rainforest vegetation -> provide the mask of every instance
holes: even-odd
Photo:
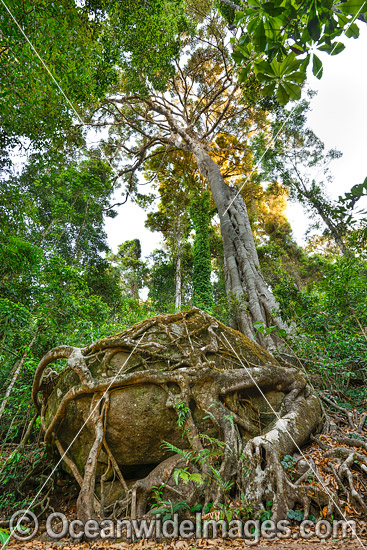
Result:
[[[75,498],[75,486],[59,466],[37,503],[32,500],[58,459],[55,450],[43,441],[42,423],[32,400],[32,386],[39,361],[54,347],[84,348],[93,356],[92,343],[125,331],[140,321],[149,337],[148,318],[160,318],[159,330],[173,340],[168,314],[176,315],[196,307],[212,327],[202,343],[212,354],[213,334],[223,324],[238,331],[264,348],[273,361],[290,363],[311,384],[324,405],[323,422],[340,432],[322,450],[359,442],[362,468],[348,462],[345,479],[336,475],[342,505],[366,515],[365,422],[367,357],[367,226],[361,205],[367,192],[367,181],[350,181],[350,189],[337,200],[329,198],[330,168],[342,153],[328,149],[308,125],[307,116],[314,92],[307,87],[306,72],[308,65],[319,79],[323,68],[316,50],[335,55],[344,50],[340,35],[357,38],[367,7],[363,0],[331,5],[320,2],[256,2],[170,0],[82,1],[12,0],[0,7],[0,235],[0,485],[0,526],[6,527],[10,510],[31,507],[41,516],[57,496],[57,478]],[[126,241],[122,233],[117,251],[109,248],[104,222],[126,211],[133,201],[145,212],[147,229],[161,235],[161,245],[148,257],[143,257],[141,235]],[[306,245],[296,242],[287,215],[287,205],[300,203],[311,220]],[[221,510],[234,498],[229,486],[205,495]],[[298,458],[276,458],[290,480]],[[181,426],[188,422],[179,400],[175,405]],[[233,465],[223,451],[223,481]],[[52,367],[58,372],[65,366],[62,353]],[[90,494],[83,494],[86,513],[93,507]],[[339,441],[345,428],[350,441]],[[320,498],[320,511],[331,503]],[[273,508],[259,503],[263,513]]]

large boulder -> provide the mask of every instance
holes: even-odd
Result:
[[[233,476],[236,468],[238,479],[243,475],[239,462],[249,452],[253,461],[253,444],[270,451],[275,461],[298,445],[303,445],[320,424],[321,412],[319,401],[303,376],[297,369],[276,359],[242,334],[224,325],[204,312],[195,308],[187,312],[155,317],[144,321],[119,334],[98,341],[84,348],[61,347],[50,351],[41,362],[34,380],[34,397],[37,408],[41,409],[46,442],[55,442],[60,452],[65,452],[66,465],[73,473],[81,485],[80,505],[88,508],[84,501],[92,498],[86,487],[87,483],[106,483],[117,476],[122,479],[121,486],[127,494],[135,480],[152,479],[152,472],[167,461],[172,464],[173,449],[191,449],[198,454],[205,445],[205,439],[225,441],[232,454],[225,451],[221,465],[222,477]],[[48,363],[62,357],[68,358],[65,368],[58,374],[45,371]],[[264,487],[270,481],[263,476]],[[263,452],[261,460],[267,460]]]

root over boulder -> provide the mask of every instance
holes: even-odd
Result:
[[[280,364],[264,350],[242,334],[225,326],[204,312],[195,308],[190,311],[148,319],[119,334],[103,339],[83,348],[62,346],[49,351],[41,361],[35,375],[33,391],[35,405],[41,416],[46,443],[55,445],[63,458],[65,466],[81,486],[77,504],[79,518],[141,516],[148,513],[152,505],[153,487],[160,487],[163,496],[173,502],[185,502],[190,506],[200,503],[214,506],[227,498],[244,501],[258,511],[272,507],[273,519],[279,519],[297,504],[303,506],[306,518],[312,502],[322,505],[328,504],[328,497],[320,489],[291,484],[281,464],[282,459],[306,443],[321,426],[322,409],[318,398],[299,370],[284,363]],[[59,372],[50,369],[49,363],[67,358],[66,366]]]

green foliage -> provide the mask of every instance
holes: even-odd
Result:
[[[2,549],[5,549],[11,537],[10,531],[6,529],[0,528],[0,542],[2,545]]]
[[[124,294],[131,296],[134,300],[139,300],[139,290],[143,288],[146,282],[148,268],[147,270],[146,262],[141,259],[141,245],[139,239],[133,239],[120,244],[116,255],[112,254],[109,256],[109,260],[116,266],[119,272],[122,289]]]
[[[181,309],[191,303],[192,293],[192,248],[189,239],[191,228],[191,221],[189,215],[190,194],[198,191],[200,184],[195,176],[192,160],[186,152],[176,151],[169,153],[163,148],[157,148],[156,153],[146,164],[146,177],[154,180],[153,186],[158,190],[160,201],[156,210],[148,213],[146,225],[150,230],[162,232],[166,251],[156,250],[151,257],[154,263],[151,269],[150,286],[149,296],[160,311],[175,312],[177,286],[181,292]],[[177,285],[177,279],[181,278],[181,284]]]
[[[163,499],[163,491],[165,486],[164,484],[160,486],[154,486],[151,488],[153,493],[152,497],[154,502],[154,504],[151,509],[151,513],[155,515],[160,515],[163,523],[168,520],[173,519],[174,515],[180,512],[188,509],[189,507],[186,501],[182,501],[177,503],[172,502],[170,499]]]
[[[287,517],[294,520],[299,523],[303,521],[304,517],[304,512],[300,510],[289,510],[287,513]]]
[[[23,364],[1,419],[0,431],[8,441],[18,442],[24,432],[24,424],[30,417],[30,392],[36,365],[47,350],[61,344],[80,345],[121,330],[148,316],[150,311],[147,306],[140,306],[137,300],[121,294],[119,272],[103,257],[108,250],[105,233],[103,228],[105,217],[114,215],[110,202],[113,186],[110,168],[98,159],[75,160],[44,157],[34,154],[19,175],[5,178],[0,190],[0,230],[1,234],[0,255],[0,358],[3,366],[0,372],[0,384],[2,396],[11,382],[21,359]]]
[[[193,273],[193,304],[198,307],[205,310],[210,310],[213,304],[211,281],[211,259],[209,237],[210,214],[209,205],[209,193],[205,191],[202,196],[192,200],[190,207],[190,214],[195,231],[195,237],[193,247],[194,268]]]
[[[151,256],[152,263],[150,267],[148,284],[149,288],[149,297],[155,309],[159,312],[163,312],[174,313],[175,309],[175,265],[169,258],[167,253],[162,250],[155,250]]]
[[[16,449],[9,454],[2,452],[0,458],[0,483],[3,490],[0,499],[0,509],[13,511],[18,509],[27,508],[32,500],[32,496],[22,491],[22,482],[33,469],[35,472],[38,467],[42,470],[46,471],[50,466],[50,461],[45,459],[46,457],[44,449],[34,446],[33,448],[21,451]],[[39,488],[42,484],[45,478],[39,477],[38,482]]]
[[[184,425],[185,421],[190,410],[182,400],[174,405],[174,409],[175,408],[178,415],[177,424],[181,427]]]
[[[319,230],[323,227],[323,236],[331,238],[345,256],[351,255],[351,251],[346,244],[346,236],[349,231],[360,226],[365,228],[365,222],[361,222],[355,214],[364,215],[365,211],[353,212],[355,204],[365,194],[367,184],[363,183],[353,186],[351,191],[347,193],[337,201],[332,201],[327,195],[325,187],[333,182],[329,166],[331,161],[338,159],[342,156],[341,152],[333,149],[326,151],[324,144],[307,125],[307,114],[309,110],[309,101],[303,100],[291,111],[281,108],[276,109],[276,116],[272,124],[274,133],[281,132],[272,148],[266,149],[265,143],[261,135],[254,140],[256,155],[262,168],[261,178],[280,181],[289,191],[290,198],[298,201],[302,204],[313,221],[311,228]]]
[[[115,79],[115,71],[112,60],[101,39],[101,29],[100,22],[77,3],[66,0],[57,0],[53,2],[42,0],[19,2],[15,0],[8,0],[6,4],[50,72],[48,72],[6,9],[2,5],[2,16],[0,20],[0,71],[3,76],[0,93],[0,125],[11,143],[21,143],[20,137],[27,137],[39,145],[50,142],[50,139],[64,140],[65,128],[69,128],[75,115],[52,78],[53,76],[63,91],[79,113],[81,108],[92,99],[97,100],[105,93],[106,89]]]
[[[173,61],[179,58],[180,50],[180,36],[189,30],[190,26],[188,19],[185,13],[185,2],[181,0],[152,0],[148,2],[141,0],[110,1],[106,2],[102,0],[99,4],[108,14],[108,23],[105,27],[103,41],[115,55],[125,75],[125,86],[131,91],[145,93],[149,87],[162,91],[166,89],[168,78],[174,74],[174,68]]]
[[[233,24],[235,17],[236,11],[234,7],[221,0],[217,0],[217,6],[219,11],[222,15],[228,22],[231,26]]]
[[[319,79],[322,75],[322,63],[316,53],[317,49],[335,56],[346,48],[338,39],[343,34],[356,39],[359,35],[358,26],[353,21],[359,15],[367,11],[367,4],[365,0],[348,1],[341,4],[336,2],[323,3],[319,2],[298,4],[295,0],[288,0],[284,2],[275,1],[262,3],[257,0],[251,0],[246,3],[241,1],[233,3],[238,6],[233,22],[233,12],[220,10],[230,24],[236,26],[241,32],[231,40],[235,48],[232,55],[235,62],[239,67],[239,82],[246,81],[250,73],[254,72],[259,82],[263,84],[262,93],[265,97],[274,95],[281,105],[300,98],[302,85],[306,79],[307,68],[311,61],[313,73]]]
[[[297,460],[296,458],[290,455],[285,455],[287,456],[284,456],[281,462],[282,466],[288,471],[291,480],[294,480],[294,473]]]
[[[190,472],[189,471],[188,467],[185,468],[176,468],[173,475],[176,484],[178,484],[179,480],[182,480],[184,484],[191,482],[199,486],[204,484],[203,475],[197,472],[192,473]]]
[[[176,485],[181,479],[185,484],[191,482],[199,486],[214,484],[220,488],[223,493],[229,497],[229,493],[234,484],[229,481],[225,481],[220,474],[220,465],[225,452],[230,450],[223,441],[205,434],[199,434],[197,437],[201,440],[202,449],[198,451],[194,450],[186,450],[180,449],[168,442],[163,442],[162,446],[167,450],[181,456],[188,466],[181,468],[176,468],[173,474]],[[228,509],[228,503],[222,503],[221,509],[225,516]],[[198,466],[202,467],[206,468],[198,471]],[[210,410],[207,415],[211,415]]]
[[[363,399],[363,387],[367,364],[366,344],[367,308],[365,297],[365,290],[367,282],[367,266],[364,260],[357,258],[340,258],[325,266],[320,280],[304,290],[300,290],[285,280],[276,287],[275,292],[285,316],[297,323],[297,332],[288,340],[295,353],[301,358],[305,365],[319,380],[325,388],[338,387],[357,401]],[[358,390],[359,385],[361,389],[358,397]]]

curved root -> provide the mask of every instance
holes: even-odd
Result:
[[[308,486],[292,483],[281,464],[282,457],[301,447],[320,426],[321,412],[320,401],[301,373],[295,368],[281,366],[265,351],[249,342],[243,335],[227,327],[195,307],[188,312],[154,318],[141,323],[119,335],[101,340],[85,348],[60,347],[50,351],[41,361],[36,373],[33,388],[36,408],[40,407],[39,392],[45,367],[53,361],[62,357],[68,359],[67,368],[76,374],[80,383],[72,387],[59,398],[56,413],[46,422],[48,401],[44,395],[42,414],[46,442],[56,441],[61,453],[62,447],[57,435],[70,403],[82,397],[90,395],[90,411],[88,423],[95,436],[82,474],[67,454],[67,459],[73,466],[72,470],[81,487],[78,502],[78,518],[88,519],[98,513],[104,515],[105,485],[111,472],[118,478],[124,496],[114,508],[115,513],[126,513],[130,505],[132,515],[144,515],[151,500],[152,486],[163,484],[171,499],[218,504],[241,493],[260,510],[266,508],[266,503],[271,500],[274,519],[284,517],[290,507],[301,504],[306,518],[313,503],[319,506],[330,505],[327,496],[319,485]],[[179,406],[184,407],[185,415],[181,422],[191,454],[185,461],[181,451],[161,463],[148,475],[132,484],[126,482],[106,436],[107,414],[110,394],[120,389],[143,384],[150,384],[161,387],[167,394],[166,406],[179,412]],[[273,425],[264,427],[259,412],[257,420],[246,417],[243,412],[254,395],[263,399],[264,393],[272,391],[284,396],[281,409],[272,409],[267,414],[274,418]],[[176,486],[170,481],[177,466],[199,474],[206,486],[190,482]],[[100,476],[101,490],[101,503],[95,496],[98,460],[104,449],[108,462]],[[201,433],[196,415],[207,418],[219,436],[215,438]],[[111,360],[119,351],[132,358],[117,371],[112,368]],[[98,363],[104,377],[94,377],[90,368]],[[165,368],[153,368],[163,363]],[[347,471],[341,477],[349,479]],[[247,350],[244,358],[242,347]]]

